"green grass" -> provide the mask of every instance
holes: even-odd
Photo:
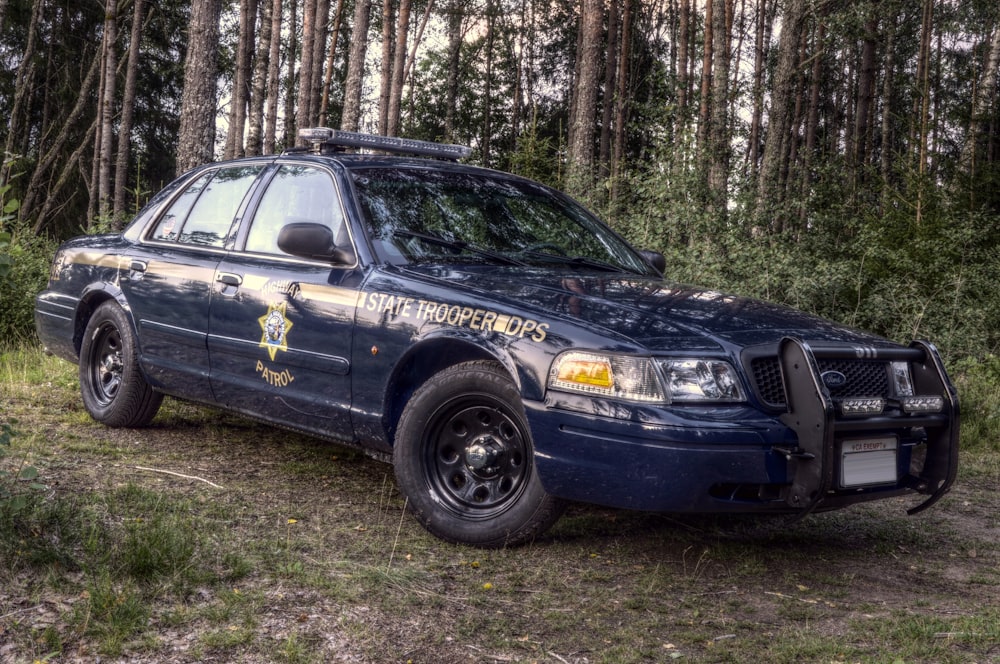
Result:
[[[167,656],[182,635],[191,658],[318,663],[341,653],[369,661],[708,662],[938,662],[987,661],[996,655],[1000,571],[996,542],[1000,426],[991,418],[1000,394],[989,387],[991,367],[966,366],[957,384],[971,394],[964,408],[962,471],[957,491],[917,518],[877,503],[810,517],[790,527],[728,518],[674,517],[574,506],[541,541],[515,550],[482,551],[438,542],[406,515],[389,467],[351,451],[169,399],[149,430],[109,430],[88,420],[80,405],[74,367],[31,350],[0,352],[0,384],[6,400],[1,418],[15,414],[20,423],[8,456],[35,463],[46,486],[16,518],[0,514],[0,643],[15,643],[17,661],[78,656],[152,660]]]

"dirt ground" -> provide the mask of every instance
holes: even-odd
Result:
[[[99,640],[79,613],[89,598],[85,571],[67,571],[59,581],[17,576],[0,588],[0,661],[105,661],[160,662],[217,661],[464,662],[857,661],[1000,662],[1000,497],[993,474],[965,469],[952,492],[933,509],[911,518],[904,511],[916,501],[899,499],[811,517],[791,525],[722,518],[659,516],[574,505],[544,538],[520,549],[487,552],[442,543],[427,534],[404,511],[389,466],[346,449],[170,400],[150,429],[114,431],[88,421],[71,391],[55,388],[48,399],[15,397],[10,406],[22,430],[36,433],[31,452],[53,496],[98,496],[134,485],[175,503],[194,527],[208,566],[223,570],[234,555],[244,562],[241,574],[143,591],[152,608],[147,627],[127,641],[120,656],[100,655]],[[126,509],[118,515],[108,501],[106,519],[114,524],[140,518]],[[59,634],[57,651],[46,651],[45,634]]]

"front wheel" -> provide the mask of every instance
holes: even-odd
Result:
[[[115,301],[108,301],[97,307],[87,324],[80,353],[79,373],[83,403],[87,411],[94,419],[112,427],[140,427],[150,423],[158,410],[163,397],[149,386],[139,368],[136,341],[131,324],[122,308]]]
[[[408,506],[429,532],[447,541],[489,548],[517,545],[529,541],[552,525],[563,511],[563,502],[545,493],[534,469],[531,438],[518,391],[500,367],[491,362],[470,362],[442,370],[417,389],[403,410],[397,431],[394,453],[394,466],[399,486],[408,499]]]

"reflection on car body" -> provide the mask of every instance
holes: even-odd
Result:
[[[522,544],[548,529],[570,500],[639,510],[799,514],[904,494],[919,495],[910,512],[928,507],[949,489],[957,470],[958,403],[936,349],[922,340],[906,346],[777,305],[669,282],[661,275],[662,255],[637,251],[570,198],[525,178],[455,163],[465,148],[318,129],[305,132],[313,148],[202,166],[167,185],[121,234],[71,239],[55,255],[49,286],[36,300],[36,328],[50,352],[79,364],[83,402],[93,417],[111,426],[144,426],[154,417],[164,394],[238,412],[365,450],[392,463],[410,509],[431,532],[447,540],[488,547]],[[420,154],[422,158],[346,153],[357,146]]]

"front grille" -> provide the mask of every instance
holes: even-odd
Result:
[[[886,362],[877,360],[845,359],[817,359],[821,372],[836,371],[843,373],[848,379],[843,386],[829,390],[833,398],[847,397],[889,397],[889,380]],[[785,397],[778,357],[756,357],[751,362],[751,370],[757,394],[763,402],[774,407],[785,407]]]

